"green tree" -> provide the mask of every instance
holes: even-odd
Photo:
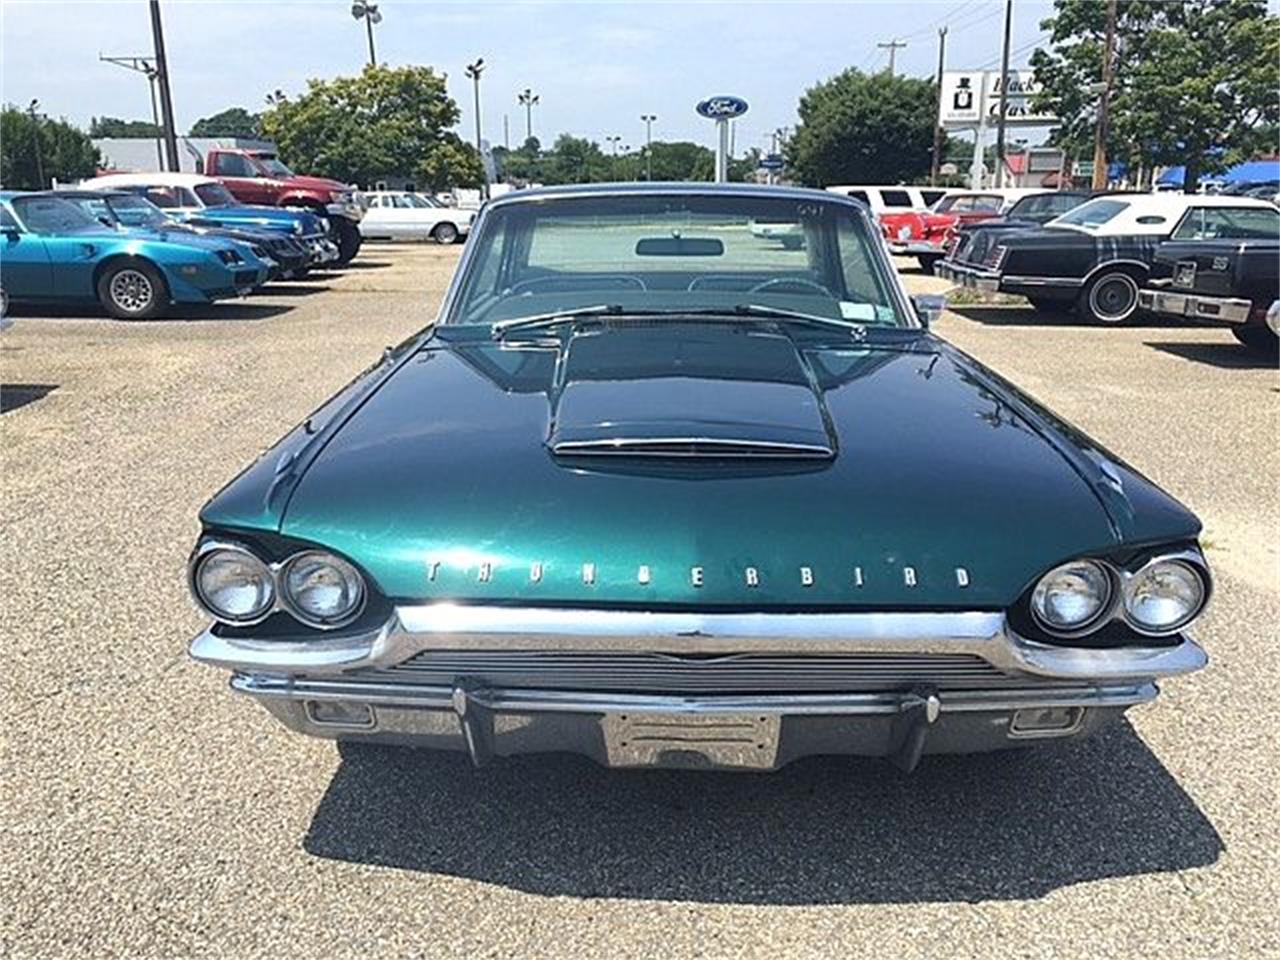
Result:
[[[1276,149],[1273,132],[1280,119],[1280,20],[1268,14],[1264,0],[1131,0],[1118,4],[1107,156],[1148,165],[1186,164],[1185,190],[1193,193],[1203,172],[1218,171],[1257,152]],[[1101,80],[1106,14],[1106,0],[1055,0],[1055,16],[1041,23],[1051,33],[1052,49],[1037,51],[1031,62],[1045,90],[1038,102],[1064,121],[1054,141],[1078,157],[1091,152],[1099,96],[1092,88]]]
[[[241,107],[231,107],[213,115],[199,119],[191,127],[189,136],[214,138],[231,137],[253,139],[261,136],[261,114],[254,114]]]
[[[136,120],[124,120],[117,117],[91,117],[89,132],[90,138],[154,138],[160,135],[160,129],[152,121]]]
[[[101,157],[84,132],[62,120],[52,120],[38,115],[34,116],[7,104],[0,114],[0,184],[9,189],[48,189],[52,180],[73,181],[95,176]]]
[[[799,100],[799,123],[785,150],[786,159],[795,176],[806,185],[821,186],[837,183],[898,183],[926,175],[930,167],[936,108],[936,86],[930,81],[890,75],[886,72],[870,75],[852,68],[808,90]]]
[[[429,67],[404,67],[366,66],[360,76],[308,81],[308,90],[295,100],[278,93],[268,98],[268,108],[262,115],[262,132],[277,143],[283,161],[298,169],[364,185],[389,177],[407,177],[434,190],[456,187],[475,187],[483,183],[484,170],[478,152],[450,129],[460,119],[457,104],[447,95],[444,80]]]
[[[542,158],[543,172],[542,182],[553,184],[604,182],[612,179],[613,165],[610,158],[605,155],[597,143],[583,138],[577,138],[565,133],[557,138],[551,150]]]

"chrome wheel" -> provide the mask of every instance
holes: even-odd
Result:
[[[452,224],[446,223],[441,223],[434,229],[434,236],[437,242],[441,244],[451,244],[457,241],[458,235],[458,231]]]
[[[122,313],[139,314],[146,312],[155,302],[155,290],[150,278],[140,271],[126,268],[119,271],[112,277],[109,287],[109,294],[113,303]]]
[[[1117,272],[1106,274],[1094,281],[1088,295],[1088,308],[1090,313],[1096,320],[1106,323],[1119,323],[1129,318],[1136,311],[1139,292],[1137,282],[1126,273]]]

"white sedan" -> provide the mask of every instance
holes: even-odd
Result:
[[[368,209],[359,225],[363,239],[430,239],[442,244],[454,243],[469,233],[475,212],[446,206],[423,194],[397,191],[376,191],[363,194],[362,200]]]

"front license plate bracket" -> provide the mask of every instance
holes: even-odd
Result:
[[[609,765],[616,767],[687,767],[691,768],[770,769],[776,766],[781,728],[781,715],[755,713],[729,714],[673,713],[606,713],[601,722]]]

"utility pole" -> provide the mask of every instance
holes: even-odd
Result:
[[[32,99],[28,107],[28,114],[33,124],[32,128],[38,188],[42,190],[46,188],[44,176],[41,147],[41,126],[40,122],[42,118],[38,113],[39,103],[38,99]]]
[[[651,151],[652,139],[651,135],[652,123],[658,119],[657,115],[651,114],[644,114],[639,118],[646,124],[646,146],[645,150],[646,158],[646,181],[652,181],[652,160]]]
[[[944,26],[938,30],[939,40],[937,75],[936,81],[938,86],[937,111],[934,122],[934,136],[930,180],[930,185],[936,185],[940,167],[940,160],[943,136],[943,130],[941,125],[942,105],[942,91],[945,60],[945,47],[948,28]]]
[[[891,77],[895,75],[896,51],[907,46],[906,42],[895,38],[890,41],[877,43],[877,47],[889,50],[889,57],[888,72]]]
[[[1117,0],[1108,0],[1104,53],[1102,68],[1102,89],[1100,97],[1094,147],[1092,185],[1093,190],[1103,190],[1107,184],[1107,165],[1106,140],[1108,135],[1109,113],[1109,102],[1113,81],[1113,68],[1115,37],[1115,29],[1117,14]]]
[[[99,58],[101,62],[109,63],[144,74],[148,81],[153,121],[156,131],[157,170],[164,170],[165,162],[163,152],[163,135],[159,115],[156,93],[156,82],[158,73],[153,60],[144,56],[106,56],[100,54]]]
[[[480,78],[484,68],[484,58],[478,58],[475,62],[467,65],[465,69],[465,75],[473,80],[474,94],[475,124],[475,146],[483,167],[482,131],[480,100]],[[486,198],[488,193],[488,179],[486,170],[483,194]]]
[[[1006,127],[1007,95],[1013,4],[1013,0],[1006,0],[1006,4],[1000,85],[1000,90],[996,153],[997,157],[996,186],[1004,187],[1007,171],[1006,150]]]
[[[180,172],[180,165],[168,70],[160,11],[159,0],[150,0],[150,12],[153,36],[155,66],[159,88],[162,127],[168,168],[172,172]]]
[[[510,151],[509,136],[509,115],[505,112],[503,115],[503,126],[504,148],[508,152]]]
[[[526,110],[526,127],[527,131],[526,140],[532,139],[532,108],[540,102],[540,97],[529,88],[527,88],[518,95],[517,99],[519,104],[525,106]]]

